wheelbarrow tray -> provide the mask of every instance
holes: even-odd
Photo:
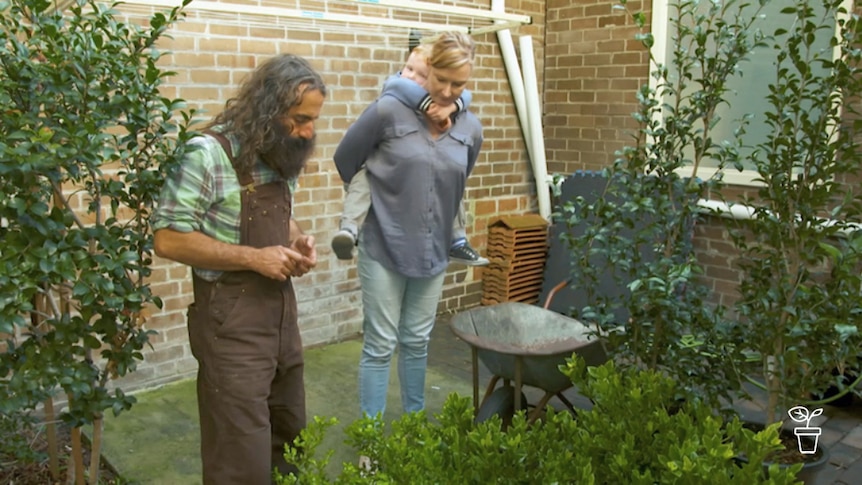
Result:
[[[478,307],[456,314],[449,324],[456,335],[476,349],[479,358],[492,374],[511,380],[516,379],[516,369],[520,360],[521,380],[523,384],[539,388],[550,393],[558,393],[572,386],[571,381],[558,369],[574,352],[583,358],[588,365],[599,365],[608,360],[602,344],[589,327],[574,319],[544,308],[519,302],[507,302],[489,306]]]

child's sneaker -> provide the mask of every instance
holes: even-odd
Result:
[[[489,260],[480,256],[478,252],[469,245],[469,243],[465,243],[458,246],[452,247],[449,252],[450,262],[454,263],[458,263],[470,266],[485,266],[489,264]]]
[[[331,241],[331,246],[338,259],[343,260],[349,260],[353,259],[353,250],[356,245],[356,240],[354,236],[350,231],[342,229],[338,231]]]
[[[360,472],[360,476],[364,478],[369,478],[373,477],[376,473],[377,463],[371,460],[369,456],[361,455],[358,461],[358,467]]]

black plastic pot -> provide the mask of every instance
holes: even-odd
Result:
[[[847,387],[852,385],[858,378],[858,369],[846,370],[841,377],[841,382],[845,388],[844,394],[837,398],[828,402],[829,405],[839,407],[848,407],[852,405],[854,401],[854,389],[847,389]],[[837,386],[831,386],[822,393],[812,393],[811,397],[815,400],[827,400],[837,395],[842,392]],[[839,375],[838,369],[833,369],[832,373],[834,377]]]
[[[807,457],[803,464],[803,468],[797,473],[796,478],[807,485],[812,485],[816,483],[816,477],[819,471],[823,469],[829,461],[829,450],[822,445],[813,435],[819,435],[820,428],[808,428],[800,427],[795,429],[780,429],[780,435],[782,439],[793,440],[797,442],[799,453]],[[760,431],[764,429],[763,424],[759,423],[746,422],[744,426],[755,431]],[[764,475],[768,477],[768,471],[773,462],[763,462]],[[741,463],[748,463],[746,457],[737,457],[736,460]],[[791,464],[778,463],[779,468],[788,468]]]

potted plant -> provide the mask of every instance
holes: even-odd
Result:
[[[756,19],[735,2],[681,2],[671,5],[673,34],[668,63],[660,63],[654,51],[652,34],[643,32],[638,37],[649,51],[652,83],[638,91],[639,109],[634,116],[639,125],[632,145],[622,150],[613,165],[604,169],[593,193],[565,196],[567,185],[586,187],[589,182],[581,174],[571,177],[558,189],[557,221],[567,228],[559,234],[567,246],[571,270],[571,316],[594,325],[618,362],[661,371],[683,383],[683,388],[718,409],[728,404],[741,383],[736,362],[741,357],[730,335],[732,329],[720,306],[710,303],[710,290],[703,278],[703,269],[692,249],[693,226],[701,216],[699,200],[722,187],[721,172],[701,167],[705,159],[717,160],[722,167],[736,162],[736,144],[714,138],[712,130],[718,117],[717,110],[730,97],[726,85],[752,50],[762,42],[752,25]],[[631,16],[640,28],[646,25],[645,14],[636,11]]]
[[[747,359],[740,361],[744,374],[766,393],[766,424],[784,420],[788,409],[808,403],[810,392],[821,392],[833,385],[844,389],[843,373],[831,371],[855,364],[862,340],[862,274],[862,233],[859,229],[862,199],[857,189],[862,159],[858,115],[854,108],[862,91],[859,67],[860,22],[844,9],[840,0],[824,0],[816,5],[800,0],[781,12],[789,19],[770,37],[770,47],[778,54],[774,78],[768,80],[768,111],[762,114],[767,133],[754,146],[749,162],[757,173],[757,190],[729,204],[742,204],[748,216],[732,220],[730,234],[738,253],[737,265],[740,270],[739,298],[733,306],[739,319],[732,332],[734,340],[746,343]],[[815,40],[823,33],[832,38],[829,50],[816,49]]]

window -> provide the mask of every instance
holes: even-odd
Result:
[[[742,139],[745,148],[740,152],[745,170],[741,172],[732,167],[725,167],[724,182],[751,186],[756,175],[750,163],[746,165],[745,159],[750,156],[754,146],[766,135],[768,127],[764,122],[763,113],[767,108],[768,85],[775,77],[777,55],[770,41],[768,45],[752,51],[749,60],[738,65],[740,73],[728,81],[729,92],[726,99],[730,104],[721,106],[717,112],[720,120],[712,130],[713,141],[730,140],[744,116],[751,116]],[[658,0],[653,4],[652,27],[654,41],[654,51],[657,62],[670,68],[673,64],[670,58],[676,33],[670,16],[677,15],[676,0]],[[771,0],[757,13],[759,6],[755,0],[745,7],[752,17],[756,15],[753,26],[769,36],[779,28],[789,28],[788,23],[795,18],[791,15],[780,13],[783,9],[796,3],[792,0]],[[834,33],[823,30],[816,38],[815,45],[818,49],[830,55],[830,38]],[[704,162],[704,167],[717,168],[717,161],[712,160]],[[702,0],[698,8],[706,12],[709,0]],[[815,1],[812,7],[823,12],[824,7]],[[848,1],[845,6],[850,10],[852,3]],[[650,82],[654,84],[655,80],[651,77]],[[671,78],[676,74],[671,71]]]

